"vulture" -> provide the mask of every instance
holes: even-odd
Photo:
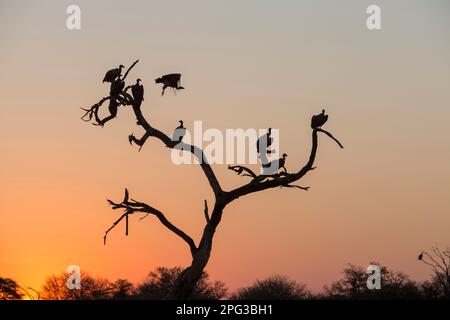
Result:
[[[112,96],[120,94],[123,90],[125,86],[125,82],[119,79],[115,80],[114,79],[111,83],[110,95]]]
[[[184,137],[186,133],[186,129],[183,125],[183,121],[181,120],[179,121],[180,125],[176,128],[175,129],[172,136],[172,141],[176,141],[181,142]]]
[[[314,129],[319,128],[326,123],[328,119],[328,115],[325,115],[325,110],[322,110],[322,113],[317,115],[314,115],[311,120],[311,128]]]
[[[418,260],[422,260],[423,258],[423,252],[419,254],[418,259]]]
[[[112,69],[107,72],[104,77],[103,82],[108,82],[112,83],[115,79],[121,76],[122,68],[124,68],[123,64],[122,66],[121,64],[118,68]]]
[[[174,74],[168,74],[156,79],[155,78],[155,83],[162,83],[163,85],[162,94],[160,95],[164,95],[164,93],[165,89],[169,87],[178,90],[184,89],[185,88],[180,85],[180,82],[181,74],[177,73],[172,73]]]
[[[257,146],[256,144],[257,150],[257,152],[260,153],[260,149],[262,148],[265,150],[270,147],[273,141],[273,139],[271,136],[271,128],[269,128],[266,134],[262,135],[257,141]],[[271,153],[271,151],[267,151],[267,153]]]
[[[144,88],[142,84],[139,83],[143,80],[139,79],[137,79],[135,84],[131,87],[133,97],[135,100],[135,101],[140,103],[140,102],[144,100]]]
[[[266,175],[272,175],[277,173],[279,169],[283,168],[286,173],[287,171],[285,165],[287,154],[284,153],[281,158],[278,159],[262,165]]]

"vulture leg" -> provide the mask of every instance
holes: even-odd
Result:
[[[162,92],[161,96],[163,96],[166,88],[168,87],[165,83],[162,89]]]

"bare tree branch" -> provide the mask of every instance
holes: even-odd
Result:
[[[254,180],[242,186],[227,192],[226,197],[228,203],[242,196],[272,188],[286,186],[295,182],[302,178],[304,176],[310,171],[314,169],[313,165],[316,156],[318,144],[318,137],[317,132],[320,132],[324,133],[332,139],[342,148],[343,148],[342,144],[330,133],[328,131],[321,129],[313,129],[312,134],[312,145],[310,154],[308,162],[296,173],[291,174],[289,173],[283,173],[277,174],[279,178],[265,180],[258,183]]]
[[[248,173],[241,176],[247,176],[255,178],[257,178],[257,175],[250,169],[246,167],[239,165],[233,166],[229,165],[228,168],[228,169],[233,171],[237,173],[237,175],[241,175],[244,171]]]
[[[120,203],[116,203],[111,200],[107,200],[113,209],[124,209],[124,212],[113,224],[105,233],[104,238],[104,242],[105,244],[108,233],[118,225],[123,218],[128,219],[128,215],[133,214],[136,212],[142,212],[147,214],[151,214],[156,216],[164,226],[184,240],[189,246],[192,254],[194,254],[197,249],[194,242],[192,238],[183,231],[171,223],[165,216],[162,212],[156,209],[145,203],[139,202],[133,199],[129,200],[129,195],[127,189],[125,189],[125,193],[124,200]]]
[[[138,124],[144,128],[145,132],[144,136],[148,136],[143,142],[142,140],[142,145],[144,144],[148,137],[155,137],[163,143],[167,147],[171,149],[180,149],[180,150],[192,153],[197,159],[217,199],[223,191],[215,174],[207,160],[207,159],[203,152],[199,147],[182,142],[176,141],[172,141],[167,135],[155,128],[150,125],[145,118],[142,113],[141,109],[134,103],[133,108]]]
[[[124,81],[125,81],[126,78],[131,69],[139,62],[139,59],[135,61],[128,69],[124,75],[121,80]]]
[[[308,191],[310,187],[304,187],[297,185],[290,184],[286,185],[279,186],[282,188],[284,187],[289,188],[297,188],[303,190]]]
[[[431,254],[425,251],[424,250],[419,258],[424,264],[429,266],[433,269],[435,278],[437,279],[440,284],[445,296],[448,296],[450,293],[450,256],[448,261],[443,257],[448,256],[448,252],[440,250],[437,244],[431,248]],[[438,258],[435,259],[432,254],[433,254]]]
[[[344,147],[340,142],[340,141],[335,138],[331,133],[325,130],[318,128],[319,129],[315,129],[318,131],[324,133],[330,137],[332,139],[343,149]]]
[[[102,98],[98,103],[97,103],[88,109],[82,108],[81,109],[85,112],[83,116],[80,119],[86,122],[88,122],[92,120],[92,119],[94,115],[97,122],[98,116],[98,110],[101,105],[106,101],[112,98],[111,96],[110,96]],[[87,120],[86,118],[87,116]]]

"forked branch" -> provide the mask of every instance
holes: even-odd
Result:
[[[313,164],[314,164],[318,146],[318,137],[317,133],[320,132],[324,133],[338,144],[343,149],[343,145],[331,133],[323,129],[315,128],[312,132],[312,146],[308,162],[296,173],[286,173],[282,172],[271,176],[266,176],[274,179],[255,179],[244,185],[227,192],[227,202],[229,203],[242,196],[269,189],[279,187],[297,188],[308,191],[309,187],[302,187],[291,184],[296,182],[306,175],[309,171],[314,170]]]
[[[164,226],[171,231],[181,238],[189,245],[191,253],[194,254],[197,249],[194,242],[192,238],[183,231],[171,223],[165,216],[162,212],[149,205],[129,198],[129,194],[127,189],[125,189],[124,199],[119,203],[114,202],[111,200],[107,200],[113,209],[124,209],[124,212],[113,224],[105,233],[104,238],[104,243],[106,243],[106,238],[109,232],[117,226],[124,218],[128,220],[128,215],[140,212],[153,215],[157,217]]]

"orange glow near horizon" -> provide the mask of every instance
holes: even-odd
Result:
[[[141,78],[146,91],[142,110],[151,123],[168,135],[182,118],[189,129],[195,120],[203,121],[203,128],[280,128],[281,150],[289,154],[287,169],[293,171],[303,166],[309,154],[311,141],[310,116],[325,107],[330,118],[325,127],[344,143],[344,151],[324,136],[320,136],[315,169],[299,184],[312,187],[308,193],[294,189],[276,189],[244,197],[227,207],[216,235],[208,270],[212,279],[224,281],[231,291],[273,274],[284,274],[317,290],[337,279],[347,262],[365,266],[374,260],[423,281],[431,272],[415,260],[416,253],[435,244],[450,245],[450,201],[448,195],[450,180],[450,137],[448,133],[450,66],[450,23],[448,2],[380,1],[383,11],[383,30],[370,32],[364,27],[365,4],[351,0],[344,8],[331,1],[275,4],[271,1],[228,2],[219,4],[201,0],[190,5],[179,3],[175,13],[171,5],[150,1],[137,1],[133,6],[117,1],[78,1],[84,15],[81,31],[68,31],[65,26],[66,1],[21,1],[0,5],[0,88],[1,183],[0,188],[0,276],[14,279],[22,285],[39,288],[47,276],[65,271],[68,265],[75,264],[88,273],[113,280],[121,277],[137,283],[158,266],[186,266],[191,262],[188,247],[151,216],[139,222],[140,215],[131,218],[128,238],[122,224],[109,234],[107,245],[103,246],[103,234],[120,214],[107,206],[106,199],[121,200],[126,186],[133,198],[159,208],[175,224],[198,241],[204,226],[203,203],[205,198],[212,207],[213,195],[198,165],[172,165],[169,151],[158,141],[149,139],[140,153],[127,142],[129,133],[141,134],[130,109],[120,108],[118,117],[101,128],[81,121],[81,107],[91,106],[108,93],[108,86],[100,82],[106,70],[121,63],[128,66],[137,58],[141,59],[127,79]],[[170,72],[181,72],[186,90],[161,96],[155,77]],[[212,166],[226,191],[248,181],[226,169],[226,165]],[[401,5],[416,8],[406,11]],[[170,17],[174,24],[164,22]]]

